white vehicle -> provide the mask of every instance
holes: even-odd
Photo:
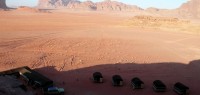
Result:
[[[43,89],[43,91],[44,95],[64,95],[64,89],[62,88],[54,87],[50,87],[46,89]]]

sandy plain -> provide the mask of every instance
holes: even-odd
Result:
[[[133,15],[126,15],[121,13],[89,12],[75,12],[67,11],[67,12],[52,10],[52,13],[39,13],[15,11],[0,11],[0,71],[1,71],[22,66],[28,66],[43,74],[54,81],[58,87],[63,87],[66,91],[66,95],[176,95],[172,89],[174,82],[182,82],[190,87],[190,95],[198,95],[200,77],[198,73],[200,72],[200,45],[199,40],[200,42],[199,28],[189,27],[185,28],[185,26],[180,28],[172,27],[171,26],[164,29],[157,27],[150,27],[130,25],[129,21]],[[163,80],[166,84],[168,89],[167,92],[161,93],[155,93],[152,89],[152,82],[157,79]],[[130,81],[132,77],[140,77],[145,83],[145,89],[141,90],[134,90],[131,88]],[[122,87],[112,87],[111,78],[113,74],[118,74],[123,77],[125,85]],[[96,71],[102,72],[105,82],[102,84],[95,84],[91,81],[92,73]]]

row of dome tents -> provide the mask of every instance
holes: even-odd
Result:
[[[183,84],[179,82],[178,82],[174,84],[174,88],[173,89],[177,94],[181,95],[185,95],[189,94],[189,87],[188,87]],[[154,81],[153,82],[153,87],[154,91],[159,92],[165,92],[167,88],[165,84],[160,80],[156,80]],[[131,79],[131,84],[134,90],[135,89],[143,89],[144,87],[144,83],[140,78],[136,77],[135,77]],[[119,75],[113,75],[112,78],[112,82],[113,86],[123,86],[123,80],[121,76]],[[98,83],[103,83],[103,76],[100,72],[96,72],[94,73],[93,74],[93,82]]]
[[[35,71],[30,69],[29,67],[25,66],[26,67],[15,68],[17,69],[12,69],[7,71],[1,72],[0,73],[1,77],[3,74],[3,76],[8,75],[12,75],[16,77],[17,78],[21,77],[26,81],[28,85],[30,85],[34,88],[42,88],[45,95],[50,95],[52,93],[58,93],[58,95],[60,95],[64,93],[64,89],[62,88],[58,88],[53,86],[53,81],[49,79],[41,74]],[[174,83],[174,91],[181,95],[185,95],[189,93],[189,87],[188,87],[183,84],[179,82],[178,81],[175,85]],[[153,89],[158,92],[161,92],[166,91],[166,85],[160,80],[155,80],[153,83]],[[143,89],[144,87],[144,83],[140,78],[136,77],[131,80],[131,84],[134,90],[135,89]],[[113,86],[123,86],[123,80],[121,76],[119,75],[114,75],[113,74],[112,79]],[[96,72],[94,73],[93,74],[93,81],[96,83],[103,83],[103,76],[100,72]]]

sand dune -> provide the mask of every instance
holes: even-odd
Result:
[[[38,13],[50,13],[50,11],[40,9],[28,7],[24,6],[21,6],[17,8],[17,11],[24,12]]]

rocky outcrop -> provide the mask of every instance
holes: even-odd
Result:
[[[0,9],[6,9],[7,8],[6,3],[6,1],[4,0],[0,0]]]
[[[129,25],[140,26],[160,27],[171,27],[185,25],[189,24],[190,22],[186,20],[182,20],[177,18],[169,17],[160,17],[152,16],[138,15],[140,16],[136,16],[130,19]]]
[[[196,18],[200,18],[200,5],[199,7],[200,3],[200,0],[192,0],[188,1],[188,2],[183,4],[180,8],[177,9],[179,15],[184,16],[182,17]]]
[[[141,16],[137,16],[133,17],[133,19],[142,21],[155,22],[165,22],[172,23],[176,23],[180,21],[178,18],[165,17],[161,17],[147,16],[143,15]]]

